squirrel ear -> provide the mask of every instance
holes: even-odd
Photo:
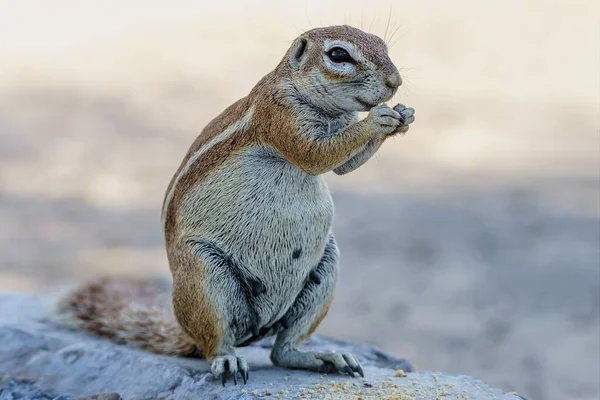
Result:
[[[301,64],[306,54],[306,50],[308,42],[305,38],[298,38],[294,44],[290,56],[290,61],[292,66],[296,68]]]

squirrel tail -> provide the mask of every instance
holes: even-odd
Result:
[[[104,277],[90,282],[71,290],[57,298],[52,307],[53,319],[63,326],[88,332],[100,337],[106,338],[116,343],[128,345],[161,354],[184,356],[202,356],[201,351],[191,338],[184,333],[172,314],[161,303],[158,288],[150,282],[128,278],[116,278]]]

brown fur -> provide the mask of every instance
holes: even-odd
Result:
[[[57,304],[57,312],[71,324],[75,324],[76,328],[84,330],[119,343],[130,344],[153,352],[183,356],[200,355],[201,351],[190,337],[186,335],[164,307],[157,303],[159,294],[150,282],[124,278],[100,278],[74,290],[70,295]]]
[[[376,61],[382,68],[391,72],[397,69],[387,54],[388,50],[384,43],[378,36],[360,31],[350,26],[332,26],[325,28],[318,28],[310,30],[301,35],[297,40],[307,39],[312,41],[335,40],[340,40],[353,42],[363,55],[368,59],[372,61]],[[303,68],[304,73],[310,72],[310,68],[320,65],[317,53],[313,53]],[[321,72],[325,74],[330,74],[330,71],[320,67]],[[340,79],[334,75],[330,75],[334,79]]]
[[[169,251],[169,261],[172,266],[174,279],[172,293],[173,305],[176,318],[184,331],[200,345],[206,358],[210,361],[217,355],[216,351],[224,329],[223,322],[219,317],[215,307],[202,289],[204,281],[204,266],[198,258],[191,253],[190,249],[182,246],[177,246],[174,251]]]

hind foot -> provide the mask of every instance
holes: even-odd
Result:
[[[289,349],[286,351],[279,350],[272,353],[272,360],[275,365],[287,368],[296,369],[303,369],[326,373],[337,372],[350,375],[349,376],[355,377],[355,372],[364,378],[364,372],[357,359],[351,353],[345,352],[304,352],[293,349]]]
[[[323,361],[324,363],[322,368],[324,372],[334,372],[345,373],[355,378],[355,372],[364,378],[364,373],[358,361],[351,353],[345,352],[339,353],[331,352],[329,353],[315,353],[316,358]]]
[[[219,356],[215,358],[211,366],[212,373],[216,380],[220,380],[223,386],[225,386],[227,376],[227,372],[232,376],[234,384],[237,385],[237,374],[239,373],[245,385],[246,384],[249,376],[249,368],[248,364],[244,358],[228,355],[224,356]]]

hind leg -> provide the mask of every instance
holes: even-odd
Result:
[[[188,238],[169,252],[169,259],[173,276],[173,307],[177,320],[185,332],[201,347],[206,358],[211,364],[211,372],[224,386],[228,372],[236,385],[238,372],[245,383],[248,377],[248,364],[242,357],[236,357],[234,347],[236,338],[257,330],[257,317],[252,304],[253,295],[261,291],[261,283],[244,275],[232,259],[217,247],[209,242],[196,238]]]
[[[277,336],[271,355],[272,362],[278,366],[295,369],[304,369],[324,372],[337,371],[354,376],[354,371],[364,376],[362,368],[355,357],[349,353],[339,353],[303,352],[298,349],[299,345],[314,332],[327,313],[333,299],[338,270],[338,258],[339,254],[334,237],[330,234],[329,240],[320,263],[310,275],[307,283],[298,296],[290,310],[286,314],[281,322],[283,329]]]

